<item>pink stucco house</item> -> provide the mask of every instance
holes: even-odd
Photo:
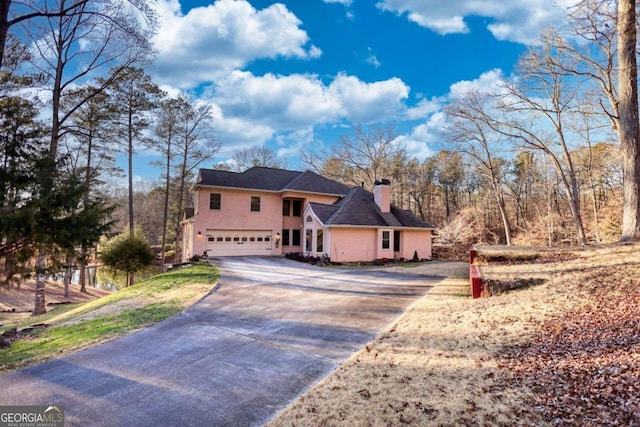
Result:
[[[205,253],[209,256],[267,255],[278,256],[290,253],[300,253],[318,257],[325,256],[336,262],[370,261],[378,259],[412,259],[415,253],[421,259],[431,259],[432,227],[409,212],[391,205],[391,182],[384,180],[376,184],[373,193],[359,187],[351,188],[310,171],[296,171],[259,167],[253,167],[241,173],[206,169],[201,169],[194,188],[195,205],[183,222],[183,261]]]

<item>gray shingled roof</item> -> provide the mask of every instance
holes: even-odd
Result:
[[[373,194],[359,187],[351,189],[345,197],[331,205],[316,203],[310,203],[311,207],[318,218],[326,225],[346,225],[357,226],[392,227],[434,228],[414,215],[409,211],[400,209],[392,205],[389,213],[383,213],[375,203]]]
[[[348,191],[348,187],[336,181],[330,180],[310,171],[298,171],[261,167],[253,167],[241,173],[220,170],[200,169],[198,185],[260,190],[271,191],[299,191],[337,195],[345,195]]]

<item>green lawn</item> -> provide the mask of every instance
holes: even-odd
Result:
[[[48,327],[35,329],[25,334],[8,348],[0,349],[0,372],[6,372],[55,357],[110,339],[118,337],[161,321],[178,313],[211,290],[219,278],[219,272],[214,266],[207,264],[199,264],[158,275],[112,294],[86,303],[68,305],[42,315],[3,325],[0,332],[13,327],[21,328],[46,322]]]

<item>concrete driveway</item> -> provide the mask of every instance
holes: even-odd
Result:
[[[155,326],[123,338],[0,377],[0,405],[58,405],[64,407],[66,426],[246,426],[264,424],[400,316],[412,303],[430,290],[442,277],[429,278],[376,271],[360,271],[313,267],[282,258],[247,258],[214,259],[222,274],[220,285],[213,293],[182,313]]]

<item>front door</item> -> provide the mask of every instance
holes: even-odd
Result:
[[[399,253],[401,249],[401,231],[397,230],[394,230],[394,252]]]

